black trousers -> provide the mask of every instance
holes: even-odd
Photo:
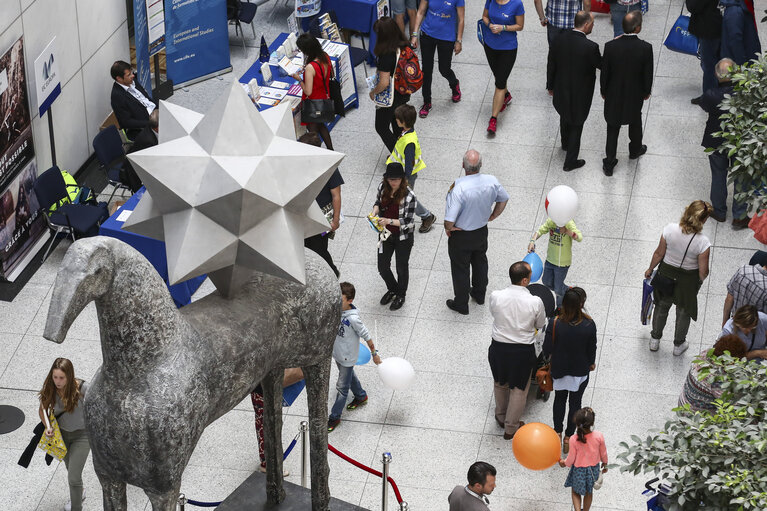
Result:
[[[641,117],[629,124],[629,153],[634,154],[638,153],[642,145],[642,122]],[[606,154],[606,159],[610,162],[616,160],[617,144],[621,125],[607,125]]]
[[[377,264],[379,273],[387,286],[387,290],[396,293],[398,296],[405,297],[409,282],[409,258],[414,242],[414,237],[412,233],[404,240],[399,239],[399,233],[391,234],[389,238],[381,244],[381,248],[378,253]],[[395,278],[391,268],[391,260],[393,255],[396,256],[396,264],[397,278]]]
[[[453,302],[460,308],[468,307],[469,294],[483,301],[488,283],[488,262],[486,254],[488,246],[488,229],[486,225],[479,229],[471,231],[453,231],[448,239],[448,253],[450,258],[452,279],[455,297]]]
[[[582,130],[583,130],[583,124],[569,124],[564,118],[560,116],[560,126],[561,146],[567,151],[564,166],[570,168],[574,166],[579,154]]]
[[[305,247],[321,256],[326,261],[337,277],[341,274],[340,273],[333,261],[328,249],[329,239],[327,235],[318,234],[304,239],[304,245]]]
[[[431,89],[434,66],[434,59],[435,49],[437,52],[439,61],[438,64],[440,74],[447,80],[452,90],[458,84],[458,80],[454,72],[451,67],[452,58],[455,45],[455,41],[447,41],[434,38],[429,36],[425,33],[421,32],[420,42],[421,48],[423,80],[422,91],[423,99],[424,103],[430,103],[432,98]]]
[[[501,90],[508,89],[507,82],[516,60],[517,53],[517,49],[507,50],[496,50],[485,45],[483,46],[488,64],[494,76],[495,88]]]
[[[565,414],[566,403],[569,401],[569,408],[567,416],[567,423],[565,431],[565,436],[569,437],[575,433],[576,426],[574,420],[574,415],[582,406],[582,398],[589,381],[588,377],[580,386],[577,392],[571,392],[566,390],[556,391],[553,409],[553,416],[554,428],[557,433],[561,433],[563,429],[563,425]]]
[[[375,128],[380,137],[390,153],[393,151],[396,141],[399,137],[402,131],[396,123],[394,116],[394,110],[400,105],[405,104],[409,101],[410,95],[402,95],[395,92],[392,106],[384,108],[376,108],[375,117]]]

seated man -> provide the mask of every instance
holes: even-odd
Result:
[[[149,116],[149,124],[138,133],[128,153],[133,153],[154,146],[158,144],[158,129],[159,113],[156,108]],[[144,185],[132,166],[130,162],[126,160],[123,165],[120,175],[120,181],[128,186],[134,194],[138,190]]]
[[[152,101],[144,88],[134,80],[136,76],[129,63],[122,61],[117,61],[111,66],[110,74],[115,81],[111,94],[111,105],[120,128],[126,131],[126,136],[132,141],[143,128],[149,124],[149,115],[156,108],[156,104]]]

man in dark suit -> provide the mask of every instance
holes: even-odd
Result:
[[[622,22],[624,34],[610,41],[605,44],[600,80],[602,98],[605,100],[604,115],[607,125],[606,158],[603,159],[603,172],[610,177],[617,162],[616,156],[618,136],[622,125],[629,124],[629,158],[634,160],[646,152],[647,146],[642,144],[642,103],[650,97],[653,75],[653,54],[651,44],[639,39],[637,35],[642,29],[642,16],[640,11],[632,11],[625,15]]]
[[[574,29],[562,33],[552,43],[549,52],[547,70],[547,88],[549,95],[553,96],[553,104],[560,117],[561,146],[567,153],[563,167],[564,172],[584,166],[585,161],[578,158],[581,134],[590,109],[595,85],[596,71],[601,65],[601,57],[598,44],[585,37],[592,32],[594,21],[593,15],[586,11],[578,11],[575,17]]]
[[[149,124],[149,114],[158,106],[149,97],[145,89],[135,81],[135,75],[129,63],[122,61],[117,61],[111,66],[110,73],[115,82],[111,94],[111,105],[120,128],[126,131],[126,136],[132,140],[138,135],[141,130]]]
[[[139,133],[135,138],[128,152],[131,153],[135,152],[157,145],[158,143],[159,112],[156,108],[149,116],[149,124],[139,132]]]

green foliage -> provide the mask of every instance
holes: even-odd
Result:
[[[621,471],[635,474],[652,472],[671,483],[673,490],[669,511],[705,510],[710,511],[728,510],[761,511],[767,509],[767,382],[767,365],[733,358],[726,353],[720,357],[713,357],[709,351],[709,358],[695,360],[702,368],[698,377],[713,379],[721,383],[722,397],[715,401],[716,412],[693,412],[688,405],[674,409],[676,416],[665,424],[663,431],[648,435],[644,440],[634,435],[630,443],[620,442],[621,450],[617,457],[623,464]]]
[[[717,133],[726,140],[720,148],[735,160],[729,174],[729,181],[738,183],[744,191],[734,196],[737,200],[747,202],[749,206],[749,212],[760,211],[767,206],[767,51],[758,58],[736,69],[732,76],[734,93],[725,97],[721,105],[726,113],[720,117],[722,131]]]

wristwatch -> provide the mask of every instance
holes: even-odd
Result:
[[[462,40],[458,39],[457,38],[455,42],[461,44],[462,44]]]

